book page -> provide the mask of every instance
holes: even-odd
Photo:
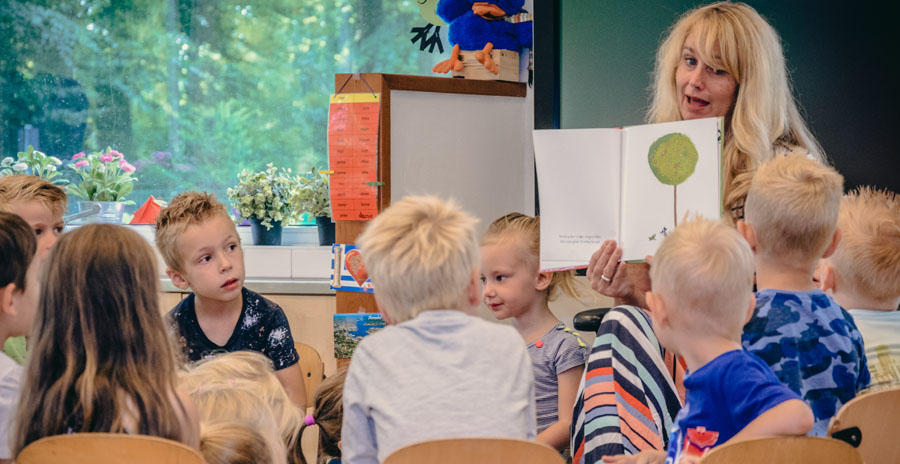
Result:
[[[591,256],[606,239],[616,239],[619,225],[621,129],[574,129],[570,130],[535,130],[533,138],[537,171],[541,224],[540,270],[557,270],[587,267]]]
[[[686,213],[701,214],[707,218],[713,219],[721,217],[721,171],[720,130],[721,118],[702,119],[628,127],[623,130],[623,179],[621,229],[623,260],[643,260],[645,256],[654,254],[666,234],[684,219]]]

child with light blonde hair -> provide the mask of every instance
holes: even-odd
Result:
[[[276,459],[270,444],[259,430],[249,424],[238,421],[219,420],[201,423],[200,451],[206,464],[271,464],[284,461]]]
[[[264,435],[270,444],[274,462],[298,462],[302,459],[298,432],[303,422],[303,412],[290,400],[274,373],[270,360],[260,353],[248,351],[237,351],[206,359],[192,365],[187,371],[182,373],[180,381],[181,387],[190,394],[196,404],[201,421],[237,420],[249,423]],[[266,425],[270,419],[274,427],[270,434]]]
[[[61,236],[45,263],[39,304],[29,341],[31,345],[17,415],[13,450],[16,455],[27,445],[44,437],[61,434],[99,432],[151,435],[179,441],[195,448],[198,444],[198,424],[195,410],[189,397],[177,388],[176,357],[159,311],[159,274],[155,255],[145,239],[129,228],[107,224],[89,224]]]
[[[413,443],[433,439],[473,436],[535,439],[534,383],[530,360],[520,336],[513,328],[491,323],[476,316],[480,296],[478,244],[475,233],[475,219],[451,202],[432,197],[412,196],[397,201],[371,221],[356,240],[375,289],[375,302],[390,326],[363,339],[353,353],[343,392],[343,458],[350,463],[380,463],[393,451]]]
[[[655,332],[665,347],[679,353],[685,360],[690,373],[684,380],[686,391],[685,405],[676,417],[667,451],[644,451],[638,455],[602,457],[607,464],[627,462],[687,462],[698,459],[710,449],[732,440],[775,435],[804,435],[812,428],[813,418],[810,409],[797,395],[781,383],[772,371],[763,361],[742,349],[740,339],[743,325],[750,317],[754,308],[753,283],[753,255],[747,244],[737,232],[723,223],[698,218],[682,223],[666,237],[652,261],[651,270],[652,290],[646,295]]]
[[[818,277],[821,288],[852,315],[865,343],[868,366],[871,376],[870,390],[900,386],[900,312],[896,311],[900,303],[900,200],[893,192],[866,187],[862,187],[845,195],[841,202],[838,225],[842,232],[842,240],[833,255],[820,261]]]
[[[245,272],[240,237],[224,206],[213,194],[192,191],[177,195],[158,215],[155,233],[156,245],[167,265],[166,273],[176,287],[184,290],[191,289],[192,293],[178,303],[166,316],[187,360],[194,361],[223,352],[247,350],[265,353],[273,363],[276,375],[289,395],[298,406],[305,408],[306,395],[297,353],[288,320],[283,311],[277,304],[244,287]]]
[[[812,408],[816,422],[810,434],[820,436],[826,435],[829,420],[839,408],[867,386],[870,380],[862,338],[851,316],[814,284],[813,275],[819,259],[831,256],[840,242],[841,232],[836,226],[844,179],[834,169],[802,156],[795,155],[776,158],[760,166],[751,184],[745,207],[745,219],[736,225],[754,252],[757,285],[756,308],[753,317],[744,328],[742,340],[745,349],[759,356],[773,369],[780,380],[803,398]]]
[[[540,246],[540,219],[519,213],[510,213],[494,221],[481,238],[481,276],[484,302],[498,319],[514,318],[517,331],[525,341],[532,360],[535,381],[538,441],[560,450],[567,448],[573,408],[579,383],[589,351],[587,346],[573,330],[560,321],[549,309],[548,302],[563,292],[572,297],[578,297],[573,271],[541,272],[539,268]]]
[[[66,209],[67,197],[63,189],[39,177],[31,175],[8,175],[0,178],[0,211],[13,213],[23,218],[29,225],[37,238],[37,249],[42,259],[46,256],[50,248],[64,231],[65,223],[63,216]],[[17,337],[9,337],[3,345],[3,352],[20,364],[24,364],[26,353],[26,343],[24,335]]]

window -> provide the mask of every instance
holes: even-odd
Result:
[[[115,148],[137,167],[138,184],[130,197],[139,206],[150,195],[167,200],[179,192],[192,189],[213,191],[227,204],[226,188],[234,184],[241,169],[262,170],[267,162],[301,171],[327,164],[327,98],[332,92],[335,72],[384,72],[427,75],[441,55],[420,50],[420,42],[413,43],[411,29],[427,25],[414,1],[367,0],[243,0],[236,2],[213,0],[10,0],[0,12],[0,116],[4,130],[0,136],[0,157],[15,155],[23,141],[25,125],[35,126],[41,151],[68,161],[73,153]],[[444,36],[445,55],[450,53]]]

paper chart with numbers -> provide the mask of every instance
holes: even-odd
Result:
[[[381,95],[376,93],[344,93],[330,96],[328,135],[330,182],[330,197],[333,221],[350,221],[371,220],[378,212],[378,194],[377,159],[379,132],[379,116]]]

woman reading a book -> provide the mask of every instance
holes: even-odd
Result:
[[[647,115],[647,122],[654,123],[713,117],[724,117],[723,203],[726,220],[732,224],[743,217],[743,206],[751,179],[758,165],[778,155],[792,153],[803,153],[825,163],[823,151],[802,118],[794,100],[779,36],[772,26],[751,7],[743,3],[720,2],[696,8],[682,15],[672,27],[657,51],[654,75],[652,103]],[[647,263],[619,263],[623,252],[614,241],[606,241],[591,257],[587,273],[593,289],[615,299],[615,304],[646,308],[644,292],[650,290],[649,267]],[[652,446],[653,440],[636,439],[631,431],[628,436],[608,428],[585,427],[584,397],[596,395],[589,386],[578,398],[575,409],[572,450],[585,462],[596,462],[602,455],[632,454]],[[665,351],[649,353],[640,346],[659,346],[646,341],[655,339],[653,333],[639,329],[650,325],[631,324],[625,327],[608,315],[597,336],[612,333],[616,342],[655,361],[657,366],[667,365],[677,390],[681,390],[682,369],[671,358],[668,364],[662,360]],[[608,365],[616,346],[595,346],[585,374],[589,376],[593,366]],[[664,443],[667,432],[664,419],[655,429]],[[603,423],[610,419],[595,415],[589,420]],[[677,410],[678,405],[656,406],[663,410]],[[590,436],[584,436],[587,429],[595,430]],[[631,312],[627,316],[633,319],[637,313]]]

